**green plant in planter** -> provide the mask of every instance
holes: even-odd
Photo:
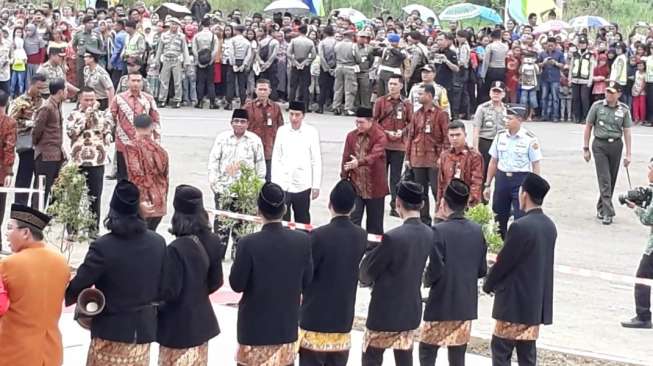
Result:
[[[53,186],[51,193],[53,201],[51,205],[47,208],[47,213],[53,216],[53,223],[48,230],[51,233],[61,227],[61,233],[56,233],[59,244],[59,249],[67,258],[69,263],[74,243],[87,241],[89,236],[95,225],[95,216],[90,209],[91,202],[90,201],[85,177],[74,164],[68,164],[61,169],[58,177]]]
[[[483,233],[490,252],[495,254],[499,252],[503,246],[503,240],[498,231],[498,225],[494,219],[494,214],[491,209],[487,204],[479,204],[466,211],[465,217],[470,220],[482,226]]]
[[[257,176],[255,169],[241,162],[240,169],[240,177],[229,186],[220,199],[220,207],[243,214],[253,215],[257,215],[257,201],[258,195],[264,183],[262,179]],[[238,238],[254,232],[261,226],[255,222],[244,221],[221,217],[220,220],[235,233]]]

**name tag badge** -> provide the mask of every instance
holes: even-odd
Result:
[[[397,110],[396,117],[397,119],[401,119],[403,118],[403,114],[401,110]]]
[[[493,126],[493,122],[489,121],[484,124],[488,127],[492,127]]]
[[[602,126],[604,126],[604,122],[603,121],[599,121],[599,125]]]
[[[624,116],[624,111],[620,109],[615,112],[615,116],[619,118],[623,118]]]
[[[430,134],[431,132],[431,125],[429,124],[428,123],[425,127],[425,132],[426,134]]]
[[[267,120],[267,126],[272,126],[272,120],[273,119],[269,118]]]

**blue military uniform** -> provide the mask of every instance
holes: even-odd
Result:
[[[515,220],[525,214],[520,209],[518,196],[520,187],[528,172],[531,172],[532,163],[542,159],[542,155],[538,140],[534,134],[522,127],[516,134],[511,135],[508,130],[500,132],[494,140],[489,151],[490,155],[497,160],[496,180],[492,208],[499,224],[499,230],[502,236],[505,236],[508,220],[512,209]]]

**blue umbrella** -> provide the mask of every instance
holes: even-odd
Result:
[[[479,17],[484,20],[497,24],[499,24],[503,23],[503,20],[501,16],[494,9],[482,6],[477,5],[480,10],[480,12]]]
[[[440,20],[451,21],[458,21],[475,18],[480,15],[480,10],[478,6],[474,4],[465,3],[461,3],[450,6],[446,8],[440,13],[439,18]]]
[[[607,20],[601,17],[595,16],[580,16],[570,20],[569,23],[573,28],[600,28],[605,26],[609,26],[611,24]]]

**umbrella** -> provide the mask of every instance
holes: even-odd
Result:
[[[344,16],[348,17],[351,22],[355,24],[367,21],[367,17],[361,12],[355,9],[351,8],[340,8],[338,9],[333,10],[333,13],[338,13],[338,16]]]
[[[447,7],[440,13],[439,18],[440,20],[453,21],[459,21],[467,19],[471,19],[480,16],[480,9],[477,5],[465,3],[461,3]]]
[[[300,15],[307,14],[311,11],[308,6],[300,0],[276,0],[269,4],[264,10],[264,12],[269,13],[276,13],[278,12],[285,13],[287,12],[293,15]]]
[[[497,24],[499,24],[503,23],[503,20],[501,16],[494,9],[482,6],[478,6],[480,10],[480,12],[479,17],[484,20]]]
[[[159,17],[159,19],[164,20],[169,15],[178,18],[182,18],[187,15],[191,15],[190,10],[185,6],[174,3],[163,3],[154,11]]]
[[[611,25],[608,21],[601,17],[595,16],[580,16],[570,20],[569,23],[572,27],[577,29],[580,28],[599,28]]]
[[[543,33],[547,33],[551,31],[559,31],[566,28],[572,28],[568,23],[560,20],[552,20],[544,23],[540,25],[536,26],[533,32],[538,34]]]
[[[416,10],[420,13],[420,17],[423,21],[427,21],[429,17],[433,18],[435,21],[435,25],[439,24],[438,18],[434,11],[430,9],[425,6],[418,4],[412,4],[404,7],[402,10],[408,14],[410,14],[414,11]]]

